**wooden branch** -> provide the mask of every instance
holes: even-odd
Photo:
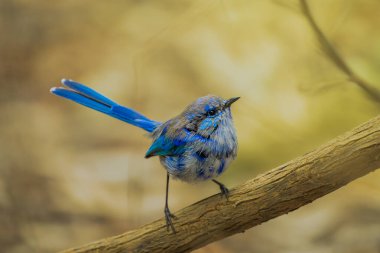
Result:
[[[380,91],[372,85],[362,79],[356,74],[353,71],[344,60],[343,58],[329,41],[326,36],[317,24],[311,12],[306,0],[300,0],[301,9],[304,15],[309,23],[319,42],[322,50],[325,54],[334,64],[341,71],[348,76],[349,80],[354,83],[360,88],[361,88],[364,93],[375,102],[380,103]]]
[[[276,217],[294,210],[315,200],[380,167],[380,115],[349,132],[338,137],[317,149],[251,180],[231,190],[228,202],[218,194],[202,200],[175,213],[177,217],[173,222],[178,233],[167,232],[164,219],[160,219],[152,223],[135,230],[116,236],[100,240],[81,247],[63,251],[67,252],[187,252],[232,235],[238,233]]]

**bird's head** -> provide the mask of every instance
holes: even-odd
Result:
[[[186,123],[185,127],[189,130],[196,133],[208,138],[213,134],[216,129],[221,126],[230,126],[232,123],[232,118],[230,108],[231,105],[241,97],[237,97],[231,98],[226,100],[214,95],[209,95],[204,97],[199,98],[191,104],[186,108],[182,115],[185,119]]]

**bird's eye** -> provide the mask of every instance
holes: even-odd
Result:
[[[211,109],[213,110],[209,110],[207,113],[207,116],[213,116],[218,112],[214,109]]]

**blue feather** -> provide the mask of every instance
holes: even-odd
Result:
[[[217,173],[218,175],[222,173],[224,171],[225,167],[225,161],[223,158],[221,161],[220,159],[220,164],[218,168]]]
[[[53,88],[49,91],[54,94],[65,98],[93,109],[101,112],[130,124],[141,128],[149,132],[153,132],[161,123],[154,121],[149,119],[143,115],[129,108],[119,105],[115,102],[102,95],[94,90],[84,85],[67,79],[63,79],[61,83],[69,88],[58,87],[60,88]]]
[[[60,96],[78,103],[93,109],[107,114],[110,110],[111,107],[107,105],[100,103],[97,101],[91,99],[81,94],[71,90],[64,88],[59,87],[57,88],[51,88],[50,92],[56,95]]]
[[[158,155],[161,156],[169,156],[178,155],[182,154],[185,150],[184,148],[187,142],[185,140],[177,139],[179,138],[173,139],[169,138],[164,135],[161,135],[156,139],[146,153],[145,158],[147,158]]]
[[[102,103],[106,104],[110,106],[118,104],[106,97],[92,89],[84,85],[74,81],[66,79],[62,79],[61,82],[63,85],[69,87],[69,88],[87,96]]]

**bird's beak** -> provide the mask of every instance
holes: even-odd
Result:
[[[239,99],[241,98],[239,97],[234,97],[232,98],[231,98],[227,100],[226,101],[224,106],[226,107],[224,108],[228,108],[229,107],[235,102]]]

